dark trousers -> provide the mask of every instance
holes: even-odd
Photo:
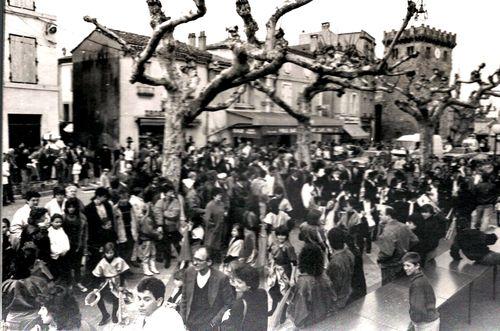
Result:
[[[83,255],[84,254],[80,251],[76,251],[70,250],[66,255],[71,281],[73,284],[80,283],[81,279],[81,263]]]
[[[157,253],[158,259],[164,261],[166,267],[170,266],[171,260],[172,248],[172,244],[179,254],[180,250],[180,241],[182,238],[181,234],[177,231],[166,231],[166,228],[164,227],[163,239],[158,242],[157,249]]]
[[[119,307],[119,303],[118,298],[115,297],[111,292],[109,288],[110,287],[105,287],[101,292],[101,298],[98,302],[97,305],[103,317],[109,316],[109,314],[106,308],[105,303],[105,298],[112,302],[112,316],[116,318],[118,309]]]

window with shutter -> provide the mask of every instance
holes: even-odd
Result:
[[[34,0],[9,0],[8,3],[10,6],[20,8],[31,10],[35,10],[35,4]]]
[[[13,35],[9,35],[10,47],[10,82],[38,84],[37,69],[36,44],[36,40],[35,38]]]

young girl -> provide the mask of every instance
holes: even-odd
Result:
[[[269,294],[273,301],[270,315],[272,315],[287,289],[293,282],[295,278],[295,274],[297,263],[297,257],[294,249],[289,240],[289,229],[285,226],[281,226],[275,229],[276,242],[272,243],[269,249],[269,273],[268,278]]]
[[[175,309],[179,312],[180,310],[180,306],[184,282],[183,282],[185,274],[185,269],[179,269],[174,273],[173,278],[174,285],[175,287],[173,291],[167,300],[167,306],[168,306]]]
[[[66,282],[69,281],[69,276],[70,270],[66,261],[65,255],[70,249],[70,243],[69,239],[62,226],[63,222],[63,216],[59,214],[54,214],[51,218],[51,223],[48,229],[48,234],[50,241],[51,261],[50,265],[50,270],[56,279],[60,278],[65,280]]]
[[[69,270],[72,280],[72,284],[76,283],[76,287],[82,292],[88,292],[87,288],[81,284],[81,271],[82,259],[85,261],[88,254],[88,248],[87,244],[88,240],[88,228],[87,219],[80,209],[80,204],[77,198],[70,198],[66,201],[63,228],[70,241],[70,249],[66,256]]]
[[[100,279],[101,283],[98,289],[93,290],[94,294],[101,292],[101,297],[97,303],[97,305],[102,315],[102,318],[98,326],[103,326],[109,322],[110,316],[106,309],[104,301],[105,298],[112,302],[112,313],[111,317],[114,324],[118,322],[118,318],[117,314],[119,306],[118,296],[123,284],[123,273],[129,269],[129,267],[123,259],[117,255],[117,251],[114,243],[109,242],[104,245],[104,256],[100,261],[92,272],[94,276]]]

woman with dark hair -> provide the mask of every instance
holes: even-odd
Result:
[[[265,290],[259,288],[259,274],[258,270],[246,264],[240,264],[232,272],[233,276],[230,281],[236,292],[237,297],[230,310],[225,313],[223,319],[222,328],[229,330],[254,331],[267,330],[267,294]]]
[[[290,303],[287,310],[287,314],[296,327],[306,327],[325,319],[334,309],[334,302],[336,299],[336,295],[332,288],[331,280],[324,274],[324,255],[320,248],[316,245],[306,243],[299,255],[298,267],[301,274],[297,278],[296,285],[291,294]]]
[[[47,292],[40,294],[36,300],[42,305],[38,312],[38,318],[29,325],[26,329],[33,331],[52,330],[77,331],[90,331],[96,329],[84,321],[83,321],[77,301],[68,290],[61,286],[54,286],[49,288]]]
[[[77,288],[83,293],[87,292],[87,288],[81,284],[81,267],[82,263],[85,264],[88,253],[87,243],[88,239],[88,230],[87,219],[80,209],[80,202],[75,198],[69,198],[66,202],[65,207],[63,228],[68,237],[71,244],[70,249],[67,253],[67,261],[71,279],[70,284],[76,283]]]
[[[326,238],[323,230],[320,225],[320,220],[322,213],[318,210],[312,209],[307,212],[306,222],[301,224],[299,230],[300,228],[299,237],[298,235],[299,240],[304,241],[307,245],[308,243],[316,245],[321,249],[324,254],[327,250],[326,242]]]
[[[30,215],[28,220],[28,224],[22,231],[20,241],[20,245],[21,249],[26,243],[32,242],[37,248],[37,258],[47,263],[49,263],[51,259],[50,254],[50,240],[48,236],[48,228],[50,224],[50,220],[47,216],[47,209],[43,208],[35,208],[31,210]]]

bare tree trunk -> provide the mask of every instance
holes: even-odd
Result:
[[[310,151],[311,139],[311,135],[310,124],[308,120],[303,122],[299,122],[297,126],[297,158],[298,163],[305,162],[311,168],[311,158]]]
[[[428,121],[424,121],[420,123],[420,140],[421,162],[421,167],[423,171],[429,170],[431,167],[431,158],[433,154],[433,137],[435,130],[434,123]]]
[[[184,121],[185,106],[179,99],[174,99],[172,95],[169,109],[165,109],[165,120],[163,144],[162,167],[162,175],[173,183],[175,188],[179,189],[182,163],[182,157],[185,150]],[[180,102],[175,102],[177,100]]]

